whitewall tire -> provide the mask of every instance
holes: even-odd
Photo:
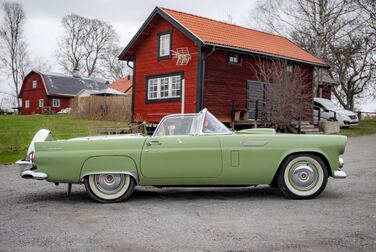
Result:
[[[133,192],[135,185],[135,181],[130,175],[126,174],[93,174],[85,177],[84,180],[86,189],[89,195],[95,200],[102,203],[111,203],[120,202],[125,200],[130,197]]]
[[[325,189],[328,178],[328,170],[323,160],[318,156],[311,154],[296,154],[288,157],[282,164],[277,178],[278,186],[284,195],[289,198],[298,199],[309,199],[317,196]]]

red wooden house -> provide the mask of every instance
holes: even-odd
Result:
[[[327,67],[326,63],[310,54],[289,40],[283,37],[186,13],[164,8],[156,7],[133,38],[125,48],[118,59],[133,62],[133,119],[139,121],[158,122],[163,116],[173,113],[179,113],[181,109],[182,79],[185,83],[184,96],[185,113],[197,112],[206,107],[224,122],[230,122],[232,114],[231,101],[235,100],[256,99],[258,94],[257,90],[259,83],[250,67],[258,59],[268,60],[273,59],[284,59],[291,67],[298,65],[308,73],[306,87],[312,94],[312,79],[314,67]],[[188,50],[191,58],[188,64],[179,66],[173,52],[181,48]],[[312,98],[308,103],[313,104]]]
[[[57,73],[44,73],[37,71],[31,71],[24,79],[19,96],[22,100],[21,114],[23,115],[47,113],[55,113],[70,106],[70,99],[74,97],[76,93],[83,89],[98,90],[106,88],[107,84],[104,80],[82,77],[76,74],[73,76],[69,76]]]

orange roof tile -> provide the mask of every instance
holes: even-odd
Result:
[[[160,8],[166,13],[192,33],[206,44],[211,44],[215,45],[241,49],[257,53],[265,54],[319,65],[327,65],[324,61],[312,55],[286,38],[284,37],[239,26],[222,22],[207,18],[194,15],[165,8]]]
[[[109,87],[126,94],[131,94],[132,92],[132,76],[129,77],[127,76],[114,82],[109,85]]]

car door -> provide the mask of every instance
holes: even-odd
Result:
[[[225,135],[219,136],[222,148],[223,164],[223,173],[220,181],[224,184],[238,184],[242,185],[253,184],[262,184],[269,183],[272,179],[278,167],[281,155],[280,150],[277,148],[273,147],[272,140],[273,134],[250,134],[243,133],[239,134]]]
[[[220,176],[222,171],[222,156],[219,140],[217,136],[213,135],[204,136],[200,135],[184,135],[182,136],[162,136],[150,137],[145,143],[142,151],[140,168],[142,176],[149,178],[214,178]]]

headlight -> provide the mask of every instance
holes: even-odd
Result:
[[[351,118],[349,116],[345,115],[341,115],[342,119],[344,120],[351,121]]]

